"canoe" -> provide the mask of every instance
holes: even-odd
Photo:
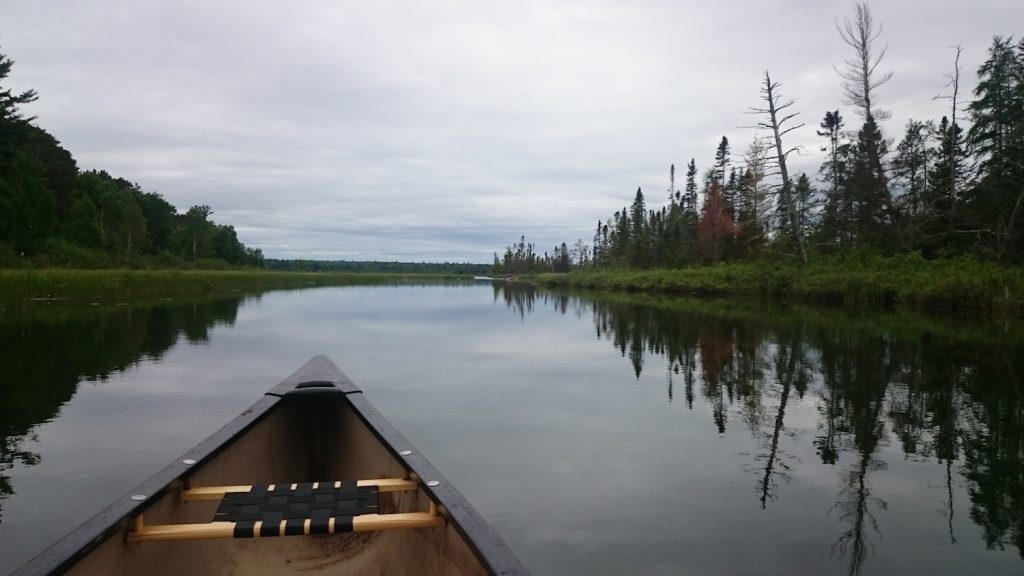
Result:
[[[327,357],[316,356],[227,425],[20,568],[16,575],[52,574],[319,574],[512,575],[528,573],[504,542],[460,494],[370,403],[353,383]]]

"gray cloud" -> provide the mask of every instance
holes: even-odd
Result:
[[[629,202],[639,185],[655,206],[667,195],[668,164],[681,168],[691,157],[705,170],[723,133],[729,136],[736,162],[753,135],[746,109],[757,105],[760,76],[769,68],[808,123],[791,141],[806,148],[795,167],[813,173],[822,160],[814,130],[825,110],[840,108],[854,126],[854,112],[842,103],[835,66],[848,56],[833,23],[851,13],[852,3],[797,0],[720,3],[714,6],[674,2],[314,2],[78,1],[39,0],[0,7],[0,43],[17,63],[10,84],[41,93],[31,111],[87,168],[105,169],[160,193],[182,210],[197,202],[211,205],[216,221],[235,225],[243,241],[277,257],[490,261],[491,254],[524,234],[543,251],[562,241],[590,238],[595,223]],[[908,118],[936,119],[947,104],[931,98],[942,91],[953,58],[948,44],[964,44],[963,72],[968,87],[993,35],[1015,33],[1007,27],[1021,16],[1017,0],[965,3],[912,1],[874,4],[889,51],[883,66],[897,74],[879,93],[880,104],[894,113],[883,128],[895,138]]]

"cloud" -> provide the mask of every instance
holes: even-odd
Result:
[[[243,242],[280,257],[490,261],[491,254],[524,234],[540,248],[591,237],[594,224],[629,202],[640,185],[654,206],[667,196],[668,166],[695,158],[700,169],[708,168],[721,135],[729,135],[736,163],[753,134],[746,109],[757,104],[763,71],[770,69],[808,125],[791,138],[807,152],[794,166],[813,173],[821,161],[815,129],[825,110],[840,108],[853,128],[854,112],[842,104],[835,66],[847,56],[833,23],[851,13],[852,3],[781,0],[701,6],[669,2],[398,2],[225,2],[113,0],[69,3],[41,0],[3,7],[2,49],[17,62],[10,84],[41,93],[30,112],[74,153],[83,169],[103,169],[161,193],[182,211],[192,204],[210,204],[216,221],[235,225]],[[942,90],[953,59],[947,44],[964,43],[964,85],[970,87],[989,41],[1020,13],[1016,2],[988,2],[986,8],[918,1],[874,6],[890,50],[883,66],[897,74],[879,93],[882,107],[895,113],[883,128],[896,137],[908,118],[936,119],[947,104],[930,99]]]

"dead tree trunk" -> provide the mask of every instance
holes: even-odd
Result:
[[[800,128],[803,124],[784,128],[785,123],[795,117],[799,113],[792,113],[779,118],[783,111],[795,103],[793,99],[779,104],[780,95],[778,90],[781,84],[771,81],[769,74],[766,70],[764,84],[761,90],[763,100],[768,104],[768,108],[752,108],[751,113],[766,114],[770,120],[758,123],[755,127],[768,129],[772,131],[776,154],[776,161],[782,181],[781,196],[792,230],[793,240],[796,246],[800,260],[804,264],[808,262],[802,227],[797,212],[792,193],[793,189],[787,168],[786,157],[797,148],[785,150],[782,143],[782,136],[793,130]]]

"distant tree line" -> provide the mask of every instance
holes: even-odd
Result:
[[[472,275],[483,275],[489,272],[490,267],[485,264],[459,263],[446,262],[442,263],[418,262],[353,261],[335,260],[275,259],[264,259],[264,266],[270,270],[293,271],[324,272],[379,273],[406,273]]]
[[[50,265],[98,267],[263,265],[261,250],[246,247],[239,240],[233,226],[218,224],[211,220],[212,209],[205,205],[193,206],[182,214],[158,193],[145,191],[139,185],[101,171],[80,171],[74,158],[54,137],[33,123],[34,117],[23,117],[20,107],[38,99],[34,90],[16,94],[2,84],[12,69],[13,61],[0,52],[0,266],[18,266],[27,261]]]
[[[651,208],[651,199],[638,188],[631,203],[597,224],[591,242],[538,257],[524,240],[507,248],[503,258],[495,254],[494,271],[557,271],[583,265],[636,268],[679,267],[765,257],[790,257],[804,262],[818,255],[857,252],[889,254],[917,251],[928,259],[964,255],[1017,264],[1024,262],[1024,42],[996,36],[980,69],[972,100],[963,97],[959,45],[953,48],[945,92],[935,97],[949,102],[948,113],[937,120],[908,120],[899,144],[893,146],[879,124],[891,115],[879,107],[876,90],[893,76],[880,68],[885,51],[875,46],[882,28],[873,21],[868,4],[859,3],[852,17],[836,26],[841,38],[853,52],[839,69],[844,102],[858,115],[858,127],[851,129],[839,108],[825,112],[817,131],[826,155],[817,175],[790,175],[787,162],[798,149],[784,144],[791,132],[804,126],[791,108],[796,102],[782,98],[781,85],[766,72],[761,85],[761,106],[751,108],[756,134],[739,157],[734,156],[727,136],[722,137],[710,166],[700,176],[694,158],[688,162],[682,189],[677,188],[675,166],[670,166],[668,192]]]
[[[570,247],[563,243],[552,248],[551,252],[538,253],[534,244],[526,242],[524,235],[519,241],[507,247],[500,258],[496,252],[490,270],[492,275],[530,274],[548,272],[567,272],[572,266],[589,264],[591,260],[591,248],[581,240]]]

